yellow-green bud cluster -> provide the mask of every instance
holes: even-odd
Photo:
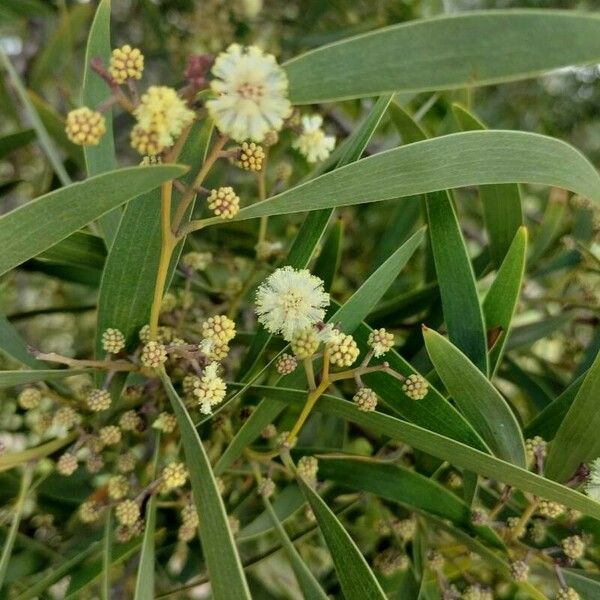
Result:
[[[235,328],[235,323],[225,315],[215,315],[205,320],[202,324],[202,333],[203,337],[220,343],[226,344],[234,338],[236,333]]]
[[[414,537],[416,533],[417,524],[415,518],[406,518],[408,519],[403,519],[392,522],[392,528],[395,534],[399,536],[402,540],[406,542],[411,541]]]
[[[129,410],[122,414],[119,420],[119,425],[122,430],[125,431],[137,432],[143,429],[143,421],[142,419],[135,410]]]
[[[547,442],[543,438],[539,436],[534,437],[526,440],[525,445],[526,452],[527,458],[530,464],[534,462],[536,458],[540,459],[544,459],[546,455],[547,446]]]
[[[275,490],[275,484],[271,478],[264,478],[258,483],[257,490],[259,494],[266,498],[268,498],[272,496]]]
[[[56,464],[56,469],[58,473],[64,476],[70,476],[76,471],[78,467],[78,463],[77,459],[75,455],[69,452],[68,452],[61,455],[58,460]]]
[[[121,440],[121,432],[120,428],[114,425],[110,425],[103,427],[99,430],[98,434],[102,443],[107,446],[117,445]]]
[[[102,513],[103,507],[97,502],[93,500],[88,500],[83,502],[80,506],[78,511],[80,520],[85,523],[92,523],[98,521]]]
[[[141,353],[140,360],[143,366],[148,368],[155,369],[159,367],[166,362],[167,358],[166,349],[164,345],[156,341],[150,341],[144,345]]]
[[[296,368],[298,363],[296,357],[290,354],[284,353],[276,360],[275,367],[277,371],[280,375],[287,375],[293,372]]]
[[[524,525],[519,517],[509,517],[506,521],[506,528],[510,535],[514,539],[519,539],[523,537],[525,533],[525,529]]]
[[[66,429],[70,429],[79,423],[80,418],[78,414],[71,406],[65,406],[58,409],[53,418],[54,424],[60,427],[64,427]]]
[[[557,518],[565,512],[565,507],[561,504],[557,502],[546,500],[541,500],[537,508],[537,512],[541,515],[553,519]]]
[[[195,271],[204,271],[209,265],[212,261],[213,257],[212,253],[208,252],[199,252],[194,251],[186,253],[182,258],[181,261],[183,265]]]
[[[529,574],[529,567],[525,561],[521,560],[517,560],[510,564],[510,568],[511,576],[515,582],[523,582],[527,581]]]
[[[104,461],[102,457],[96,454],[92,454],[87,457],[85,462],[86,470],[90,473],[94,474],[99,472],[104,466]]]
[[[112,354],[117,354],[123,350],[125,346],[125,336],[121,331],[115,328],[108,328],[103,332],[101,340],[102,346],[105,351]]]
[[[356,405],[359,410],[366,412],[370,412],[375,410],[378,402],[378,398],[375,392],[371,388],[365,387],[360,387],[356,393],[353,398],[353,401]]]
[[[336,336],[336,339],[326,345],[330,354],[330,360],[331,364],[341,367],[349,367],[355,362],[358,357],[360,352],[355,340],[351,335],[341,333],[340,335]]]
[[[33,387],[29,387],[22,390],[19,394],[18,399],[18,403],[21,408],[25,410],[29,410],[34,409],[38,407],[40,403],[42,398],[42,394],[40,390]]]
[[[394,335],[388,332],[383,327],[372,331],[369,336],[368,343],[375,357],[379,357],[386,353],[394,347]]]
[[[227,186],[211,190],[207,200],[209,209],[216,215],[224,219],[232,219],[239,211],[240,198],[231,186]]]
[[[142,534],[144,527],[144,522],[139,518],[136,522],[130,525],[126,524],[121,524],[116,528],[115,533],[115,539],[121,543],[129,542],[133,538],[138,536]]]
[[[174,432],[177,426],[177,421],[174,415],[170,413],[165,412],[161,412],[153,423],[152,427],[161,431],[168,434]]]
[[[161,491],[166,492],[182,487],[186,482],[188,478],[188,472],[183,463],[179,462],[177,463],[171,463],[164,467],[161,476]]]
[[[562,540],[561,544],[564,554],[569,558],[573,560],[577,560],[581,558],[584,554],[585,550],[585,545],[581,537],[577,535],[573,535],[566,538]]]
[[[318,467],[318,459],[313,456],[304,456],[299,459],[297,466],[297,473],[304,481],[312,487],[316,486]]]
[[[277,435],[277,429],[275,425],[273,424],[269,424],[262,430],[261,435],[262,438],[267,440],[271,439]]]
[[[109,478],[107,486],[108,490],[108,494],[111,499],[116,500],[120,500],[126,496],[129,490],[129,483],[126,477],[122,475],[114,475]]]
[[[174,293],[169,292],[163,295],[160,309],[161,313],[167,313],[173,311],[177,306],[177,298]]]
[[[400,571],[404,571],[408,569],[410,565],[410,561],[407,555],[396,549],[391,547],[386,549],[375,557],[373,563],[375,568],[385,576],[389,577]]]
[[[237,162],[238,166],[245,170],[255,172],[261,172],[265,156],[264,148],[254,142],[243,142],[240,149]]]
[[[100,389],[92,389],[87,396],[86,402],[87,406],[91,411],[96,412],[100,412],[106,410],[110,407],[111,403],[111,397],[110,393],[106,390]]]
[[[135,455],[131,452],[128,451],[118,456],[116,460],[116,466],[118,471],[122,473],[128,473],[134,470],[137,461]]]
[[[420,374],[413,373],[407,377],[402,386],[402,389],[408,397],[414,400],[419,400],[424,398],[428,392],[428,383]]]
[[[92,110],[87,107],[83,107],[70,111],[67,116],[65,130],[68,137],[74,144],[90,146],[97,145],[106,131],[106,125],[104,116],[100,113]]]
[[[129,499],[121,502],[115,507],[115,515],[117,520],[121,525],[132,526],[140,519],[140,508],[138,503],[133,500]]]
[[[141,79],[144,68],[144,56],[138,48],[133,48],[127,44],[121,47],[113,49],[110,60],[109,74],[117,84],[122,84],[129,79],[133,79],[137,80]]]
[[[556,600],[580,600],[580,596],[574,588],[568,587],[561,588],[556,596]]]
[[[427,552],[426,558],[428,566],[433,570],[438,571],[443,569],[445,561],[443,555],[439,552],[435,550],[431,550]]]
[[[296,357],[301,360],[309,358],[316,352],[319,346],[319,338],[317,332],[311,327],[295,333],[291,341],[291,350]]]

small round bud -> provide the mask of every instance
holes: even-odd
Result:
[[[118,48],[113,49],[110,60],[109,73],[117,84],[122,84],[129,79],[133,79],[137,80],[141,79],[144,68],[144,56],[138,48],[133,48],[128,44]]]
[[[233,515],[228,515],[228,522],[230,530],[233,536],[237,535],[239,533],[240,529],[240,522],[238,518]]]
[[[113,425],[109,425],[101,428],[98,433],[100,439],[104,445],[109,446],[118,444],[121,440],[121,431],[118,426]]]
[[[392,523],[392,529],[402,540],[406,542],[411,541],[414,537],[416,533],[417,527],[417,521],[413,518],[406,518],[408,519],[397,520]]]
[[[304,456],[299,459],[297,466],[297,473],[306,483],[312,487],[316,486],[318,467],[318,459],[313,456]]]
[[[228,186],[212,190],[209,195],[207,200],[209,209],[217,216],[219,216],[224,219],[232,219],[239,211],[239,207],[240,199],[234,191],[232,187]]]
[[[512,539],[517,540],[522,538],[525,533],[525,529],[524,525],[519,517],[509,517],[506,521],[506,527],[508,532]]]
[[[554,519],[562,515],[565,511],[565,507],[561,504],[556,502],[545,500],[540,500],[537,510],[538,514],[550,518]]]
[[[106,130],[105,117],[100,113],[92,110],[87,107],[83,107],[70,111],[67,116],[65,130],[68,137],[74,144],[90,146],[97,145],[100,141]]]
[[[115,515],[118,522],[122,525],[133,526],[140,518],[140,506],[133,500],[129,499],[121,502],[115,507]]]
[[[140,161],[140,166],[150,166],[155,165],[162,164],[162,159],[160,155],[145,155],[144,157],[143,155],[141,162]]]
[[[296,368],[298,363],[296,357],[286,353],[284,353],[276,360],[275,367],[277,371],[280,375],[287,375],[293,372]]]
[[[209,265],[213,260],[213,254],[209,252],[193,252],[195,251],[184,254],[180,262],[185,266],[195,271],[204,271]]]
[[[116,466],[118,471],[122,473],[128,473],[134,470],[137,461],[135,455],[130,452],[126,452],[126,453],[119,455],[116,460]]]
[[[111,499],[115,500],[119,500],[125,497],[129,490],[129,483],[127,479],[122,475],[114,475],[109,478],[107,486],[108,486],[108,494]]]
[[[122,543],[128,542],[135,537],[141,535],[144,529],[144,522],[140,519],[139,519],[131,525],[127,524],[120,524],[115,530],[115,536],[116,540]]]
[[[177,298],[174,293],[167,292],[163,297],[161,303],[161,307],[160,309],[161,313],[167,313],[173,311],[177,306]]]
[[[547,528],[545,523],[541,520],[535,520],[531,525],[530,532],[530,536],[533,542],[538,545],[543,543],[546,537],[547,533]]]
[[[161,137],[159,132],[154,130],[149,131],[144,129],[137,123],[132,129],[130,135],[131,147],[135,149],[140,155],[157,155],[161,153],[164,148],[164,144],[161,141]]]
[[[292,351],[297,358],[301,360],[309,358],[315,353],[319,346],[319,338],[317,332],[311,327],[295,333],[291,341],[291,347]]]
[[[78,512],[80,520],[84,523],[92,523],[98,521],[103,511],[103,507],[95,501],[89,500],[84,502],[80,506]]]
[[[272,496],[275,490],[275,485],[272,479],[268,478],[264,478],[258,483],[257,490],[259,494],[266,498],[268,498]]]
[[[420,374],[413,373],[407,377],[401,388],[408,397],[414,400],[419,400],[424,398],[428,392],[428,383]]]
[[[122,351],[125,346],[125,337],[120,330],[113,328],[108,328],[103,332],[101,340],[102,346],[105,351],[112,354],[117,354]]]
[[[361,387],[356,393],[353,398],[353,402],[356,404],[358,409],[365,412],[370,412],[375,410],[378,402],[378,398],[375,392],[371,389],[366,387]]]
[[[64,476],[70,476],[77,470],[78,466],[77,458],[74,454],[67,452],[60,456],[56,464],[56,469],[58,473]]]
[[[60,427],[64,427],[66,429],[70,429],[79,423],[80,419],[78,414],[72,407],[68,406],[64,406],[57,410],[54,416],[53,420],[56,425]]]
[[[212,363],[206,367],[202,377],[197,381],[193,391],[193,395],[197,400],[200,406],[200,409],[203,414],[210,414],[212,411],[212,407],[222,402],[226,394],[226,384],[217,374],[218,363]]]
[[[435,550],[429,550],[426,556],[426,560],[429,567],[433,570],[438,571],[444,568],[444,559],[443,555],[439,552]]]
[[[194,505],[189,502],[182,508],[181,513],[181,519],[184,525],[194,528],[199,525],[199,519],[197,511]]]
[[[455,489],[460,488],[463,484],[463,479],[459,473],[453,471],[448,475],[447,482],[450,488]]]
[[[172,463],[164,467],[161,477],[162,481],[161,486],[161,491],[165,493],[184,486],[188,478],[188,472],[183,463],[179,462],[177,463]]]
[[[129,410],[122,414],[119,420],[119,425],[122,430],[125,431],[137,432],[143,429],[143,421],[142,419],[135,410]]]
[[[94,474],[99,472],[104,466],[104,461],[102,457],[96,454],[92,454],[86,458],[86,469],[89,473]]]
[[[139,331],[138,336],[141,342],[143,343],[147,343],[151,340],[150,333],[150,326],[146,323]]]
[[[177,426],[177,422],[176,418],[173,414],[165,412],[161,412],[153,423],[152,427],[161,431],[168,434],[175,431]]]
[[[487,525],[489,522],[489,515],[486,510],[480,508],[476,508],[471,511],[471,520],[473,524],[478,526]]]
[[[282,182],[287,182],[290,178],[293,172],[293,167],[289,162],[285,161],[280,161],[275,168],[275,175],[276,179]]]
[[[282,431],[277,437],[274,445],[278,448],[285,448],[292,449],[296,444],[297,438],[290,443],[289,439],[290,431]]]
[[[340,333],[335,340],[327,344],[330,355],[330,360],[331,364],[341,367],[349,367],[355,362],[358,357],[360,352],[354,338],[350,335]]]
[[[241,146],[236,164],[241,168],[248,171],[256,172],[260,172],[262,169],[265,153],[263,147],[253,142],[243,142]]]
[[[162,344],[155,341],[150,341],[144,345],[140,358],[142,365],[148,368],[155,369],[159,367],[166,362],[167,358],[166,347]]]
[[[220,342],[226,344],[234,338],[236,333],[235,328],[235,323],[225,315],[217,315],[210,317],[202,323],[202,334],[204,338]]]
[[[386,353],[394,347],[394,335],[388,332],[383,327],[372,331],[369,335],[368,342],[369,345],[372,350],[375,357],[379,357]]]
[[[373,567],[387,577],[391,576],[400,571],[404,571],[408,569],[410,565],[410,561],[407,555],[397,549],[390,547],[375,556],[373,563]]]
[[[581,558],[584,554],[585,550],[585,545],[581,537],[577,535],[573,535],[562,540],[561,544],[564,554],[569,558],[573,560],[577,560]]]
[[[227,357],[230,351],[229,345],[219,340],[204,338],[199,345],[199,350],[208,358],[215,361],[220,361]]]
[[[525,445],[526,453],[528,461],[531,465],[536,459],[541,460],[545,459],[547,447],[547,443],[544,439],[539,436],[535,436],[534,438],[528,439],[526,440]]]
[[[574,588],[570,587],[562,587],[556,596],[556,600],[580,600],[580,596]]]
[[[42,398],[42,394],[40,390],[33,387],[29,387],[22,390],[19,394],[18,399],[18,403],[21,408],[25,410],[29,410],[34,409],[38,407],[40,403]]]
[[[266,440],[268,440],[274,438],[277,434],[277,430],[274,424],[269,424],[262,430],[261,435],[261,437]]]
[[[511,576],[515,582],[523,582],[527,581],[529,574],[529,567],[525,561],[521,560],[518,560],[511,563],[510,568]]]
[[[87,396],[86,403],[89,409],[94,412],[100,412],[106,410],[110,407],[111,403],[111,397],[110,393],[106,390],[98,389],[92,389]]]

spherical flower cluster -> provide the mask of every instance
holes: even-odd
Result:
[[[277,371],[280,375],[287,375],[293,372],[296,368],[298,363],[296,357],[290,354],[284,353],[277,359],[275,363],[275,367]]]
[[[153,423],[152,427],[161,431],[168,434],[174,432],[177,426],[177,422],[176,418],[173,414],[165,412],[161,412]]]
[[[109,497],[114,500],[119,500],[125,497],[129,490],[129,484],[127,479],[122,475],[115,475],[110,477],[107,484]]]
[[[77,458],[73,453],[68,452],[61,455],[58,460],[56,464],[56,469],[59,474],[66,476],[70,476],[77,470],[78,466]]]
[[[200,252],[192,251],[184,254],[181,260],[182,264],[190,269],[197,271],[203,271],[209,266],[213,259],[212,253],[208,252]]]
[[[557,502],[546,500],[541,500],[538,505],[537,512],[541,515],[553,519],[558,517],[565,512],[565,507],[561,504]]]
[[[142,365],[148,368],[156,369],[166,362],[167,358],[166,349],[164,345],[156,341],[150,341],[143,346],[140,358]]]
[[[219,130],[239,142],[250,140],[260,142],[269,131],[282,129],[284,120],[291,113],[291,105],[287,97],[288,82],[284,71],[277,63],[274,57],[255,46],[244,48],[237,44],[233,44],[215,60],[212,71],[215,78],[211,83],[211,88],[217,97],[207,101],[206,106],[210,116],[214,121]]]
[[[82,503],[79,508],[79,516],[80,520],[84,523],[92,523],[98,521],[102,513],[102,506],[94,500],[87,500]]]
[[[80,419],[79,415],[71,406],[65,406],[58,409],[53,418],[54,424],[60,427],[64,427],[66,430],[70,429],[79,423]]]
[[[115,533],[115,539],[121,543],[129,542],[132,538],[139,536],[143,532],[144,526],[144,522],[140,519],[132,524],[121,524],[116,528]]]
[[[403,519],[397,520],[392,523],[392,528],[395,534],[399,536],[402,540],[406,542],[411,541],[414,537],[416,533],[417,529],[417,521],[413,518]]]
[[[239,152],[236,163],[239,167],[245,170],[255,172],[259,172],[262,170],[265,154],[263,147],[253,142],[242,142]]]
[[[118,522],[123,525],[130,526],[134,525],[140,518],[140,508],[138,503],[133,500],[129,499],[121,502],[115,507],[115,515]]]
[[[320,343],[320,341],[317,333],[312,326],[305,329],[295,332],[291,340],[291,350],[298,359],[302,360],[312,357],[318,348]]]
[[[534,437],[526,440],[525,445],[526,453],[528,461],[532,464],[536,459],[537,456],[541,459],[545,458],[546,454],[547,446],[547,442],[543,438],[539,436]]]
[[[600,458],[596,458],[590,465],[590,470],[587,481],[584,488],[587,495],[597,501],[600,501]]]
[[[197,381],[193,391],[194,396],[200,405],[200,411],[204,414],[210,414],[212,411],[212,407],[217,405],[222,402],[226,394],[226,384],[217,374],[218,363],[212,363],[205,368],[202,378]]]
[[[430,568],[435,571],[440,571],[444,566],[445,561],[443,555],[439,552],[435,550],[429,550],[426,556],[426,560],[429,567]]]
[[[134,470],[136,463],[136,458],[134,454],[128,451],[123,454],[119,455],[116,460],[116,467],[119,472],[124,473],[128,473]]]
[[[573,535],[563,539],[561,543],[562,548],[565,555],[569,558],[573,560],[577,560],[581,558],[585,551],[585,545],[581,537],[577,535]]]
[[[580,600],[580,596],[574,588],[568,587],[561,588],[556,596],[556,600]]]
[[[522,538],[525,533],[525,529],[524,525],[519,517],[509,517],[506,521],[506,527],[512,539],[516,540]]]
[[[330,360],[331,364],[341,367],[349,367],[355,362],[358,357],[360,352],[355,340],[351,335],[341,334],[336,340],[326,345],[330,355]]]
[[[292,145],[295,148],[304,156],[308,162],[313,163],[327,158],[335,146],[335,137],[326,135],[322,128],[323,120],[319,114],[302,117],[302,132]]]
[[[181,513],[182,524],[178,531],[178,540],[185,542],[190,542],[196,536],[196,529],[199,524],[199,520],[197,512],[194,506],[190,502],[182,508]]]
[[[124,431],[128,431],[135,432],[140,431],[143,427],[143,419],[139,416],[135,410],[129,410],[122,414],[119,420],[119,424],[120,428]]]
[[[256,310],[259,322],[271,333],[280,333],[287,342],[291,341],[295,334],[305,330],[323,319],[330,300],[329,294],[324,291],[324,282],[319,278],[313,275],[307,270],[296,270],[289,266],[275,270],[259,287],[256,294]]]
[[[228,344],[216,339],[204,338],[199,345],[199,350],[208,358],[214,361],[220,361],[227,357],[230,351],[230,348]]]
[[[142,155],[154,155],[173,145],[174,141],[181,133],[183,129],[193,121],[195,115],[186,105],[174,89],[164,86],[150,86],[133,113],[137,120],[137,125],[132,129],[131,138],[132,146]]]
[[[101,340],[102,346],[105,351],[112,354],[117,354],[122,351],[125,346],[125,337],[121,331],[115,328],[108,328],[103,332]]]
[[[361,387],[356,393],[353,398],[353,402],[356,404],[358,409],[365,412],[375,411],[378,402],[378,398],[375,392],[371,389],[366,387]]]
[[[318,459],[313,456],[304,456],[299,459],[297,466],[297,473],[304,481],[312,487],[316,486],[318,467]]]
[[[264,478],[258,483],[257,490],[260,495],[266,498],[268,498],[272,496],[275,490],[275,484],[272,479],[268,478]]]
[[[413,373],[407,377],[402,386],[402,389],[408,397],[414,400],[419,400],[424,398],[428,392],[428,383],[420,374]]]
[[[188,472],[183,463],[179,462],[177,463],[172,463],[164,467],[161,477],[162,480],[161,485],[161,491],[166,492],[182,487],[186,482],[188,478]]]
[[[73,143],[80,145],[93,146],[98,144],[106,131],[105,117],[100,113],[92,110],[87,107],[82,107],[71,111],[67,114],[65,130],[68,137]]]
[[[404,571],[408,569],[410,565],[410,561],[407,555],[391,546],[375,556],[373,563],[374,567],[385,576],[387,577],[391,576],[400,571]]]
[[[104,445],[109,446],[118,444],[121,440],[121,431],[119,427],[114,425],[108,425],[100,429],[98,433],[101,441]]]
[[[261,437],[266,440],[268,440],[274,438],[277,434],[277,429],[275,425],[271,423],[264,427],[264,428],[261,433]]]
[[[474,584],[467,587],[460,596],[461,600],[493,600],[492,592],[487,588],[482,587],[478,584]]]
[[[216,215],[224,219],[232,219],[239,211],[240,198],[239,197],[231,186],[226,186],[211,190],[211,191],[207,199],[208,208]]]
[[[202,334],[204,338],[220,342],[226,344],[234,338],[236,333],[235,328],[235,323],[231,319],[224,315],[216,315],[211,317],[210,317],[202,323]]]
[[[87,407],[94,412],[100,412],[106,410],[110,407],[111,403],[111,397],[110,393],[106,390],[98,389],[92,389],[88,394],[86,400]]]
[[[375,357],[379,357],[383,355],[393,348],[394,344],[394,335],[386,331],[386,328],[381,328],[372,331],[369,335],[368,341],[369,347],[373,350],[373,354]]]
[[[29,387],[24,389],[19,393],[18,398],[18,403],[21,408],[25,410],[29,410],[34,409],[38,407],[40,403],[42,398],[42,394],[40,390],[33,387]]]
[[[96,454],[92,454],[87,457],[85,464],[86,466],[86,470],[90,473],[94,474],[100,472],[104,466],[104,461],[102,457]]]
[[[529,567],[525,561],[521,560],[517,560],[510,564],[510,570],[512,578],[516,582],[523,582],[527,581],[529,574]]]
[[[138,48],[133,48],[128,44],[118,48],[113,49],[110,60],[109,73],[117,84],[122,84],[128,79],[141,79],[144,67],[144,56]]]

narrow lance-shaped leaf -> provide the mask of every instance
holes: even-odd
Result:
[[[487,379],[467,358],[463,353],[438,333],[430,329],[424,329],[425,345],[437,373],[457,405],[470,423],[480,434],[497,457],[519,466],[525,466],[525,452],[522,434],[513,412],[500,394]]]
[[[512,131],[487,130],[451,134],[385,151],[338,169],[265,200],[242,209],[234,219],[240,220],[273,215],[303,212],[326,208],[386,200],[443,190],[483,184],[520,183],[532,183],[564,188],[596,201],[600,201],[600,177],[591,163],[577,150],[562,141],[536,134]]]
[[[308,104],[374,95],[394,91],[435,91],[491,84],[531,77],[546,71],[575,64],[595,63],[600,61],[600,16],[593,14],[585,14],[572,11],[550,11],[517,10],[513,11],[491,11],[456,14],[395,25],[344,40],[313,50],[291,60],[285,66],[290,82],[290,97],[295,104]]]
[[[453,344],[458,347],[481,372],[487,375],[488,369],[487,344],[484,320],[477,291],[475,278],[471,263],[450,196],[447,192],[438,192],[426,195],[426,204],[431,244],[444,315],[449,337]]]
[[[215,600],[246,599],[250,600],[251,597],[234,540],[229,526],[225,509],[215,478],[201,440],[183,402],[179,397],[166,373],[162,370],[161,378],[177,420],[190,478],[194,500],[200,519],[200,538],[211,581],[211,592]]]
[[[524,274],[527,249],[527,231],[525,227],[520,227],[483,302],[483,311],[488,332],[499,330],[500,337],[493,346],[489,353],[490,371],[490,376],[494,375],[500,362],[510,329],[513,317],[518,301]]]
[[[520,188],[515,184],[502,184],[500,185],[480,186],[480,197],[483,207],[484,220],[490,237],[490,253],[496,267],[500,267],[509,249],[518,230],[522,226],[523,220]],[[457,104],[453,104],[453,111],[463,131],[487,129],[485,125],[465,108]]]
[[[600,456],[600,437],[598,433],[600,426],[600,353],[588,371],[571,406],[558,430],[549,450],[545,468],[545,473],[548,478],[558,481],[565,481],[574,475],[580,464],[588,462]]]
[[[315,263],[313,271],[315,275],[321,278],[324,282],[324,290],[330,291],[340,263],[344,228],[344,224],[342,220],[337,220],[331,230]]]
[[[90,178],[80,183],[73,184],[48,193],[0,217],[0,246],[3,250],[0,259],[0,274],[4,273],[48,248],[89,223],[113,208],[126,202],[132,198],[184,173],[186,168],[174,166],[138,167],[121,169]]]
[[[28,370],[6,371],[0,371],[0,389],[20,385],[42,381],[57,379],[88,373],[89,371],[85,369],[65,369],[41,370]]]
[[[299,478],[298,482],[315,515],[332,557],[344,596],[348,600],[385,599],[386,597],[378,582],[359,549],[331,510],[316,492]]]
[[[35,139],[36,135],[34,129],[24,129],[19,131],[0,137],[0,159],[3,159],[12,152],[25,146]]]
[[[85,53],[84,64],[83,84],[81,96],[81,104],[94,110],[109,96],[111,92],[106,83],[91,67],[91,60],[100,59],[104,65],[108,65],[111,53],[110,32],[110,24],[111,4],[110,0],[101,0],[99,4],[90,30]],[[95,146],[84,146],[84,153],[87,175],[92,176],[108,171],[114,170],[117,166],[114,143],[112,119],[112,112],[109,108],[104,114],[106,122],[106,131],[99,143]],[[99,221],[107,247],[111,246],[115,238],[121,217],[122,211],[119,206],[100,217]]]

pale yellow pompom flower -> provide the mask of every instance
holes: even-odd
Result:
[[[322,128],[323,119],[320,115],[302,116],[302,132],[292,145],[305,157],[308,162],[313,163],[324,160],[328,157],[335,146],[335,137],[326,135]]]
[[[133,48],[127,44],[121,47],[113,49],[110,60],[109,73],[116,83],[120,84],[124,83],[127,79],[133,79],[137,80],[141,79],[144,68],[144,56],[138,48]]]
[[[82,107],[73,110],[68,113],[66,120],[65,130],[68,137],[72,142],[79,145],[90,146],[98,145],[106,130],[105,118],[102,114],[87,107]]]

